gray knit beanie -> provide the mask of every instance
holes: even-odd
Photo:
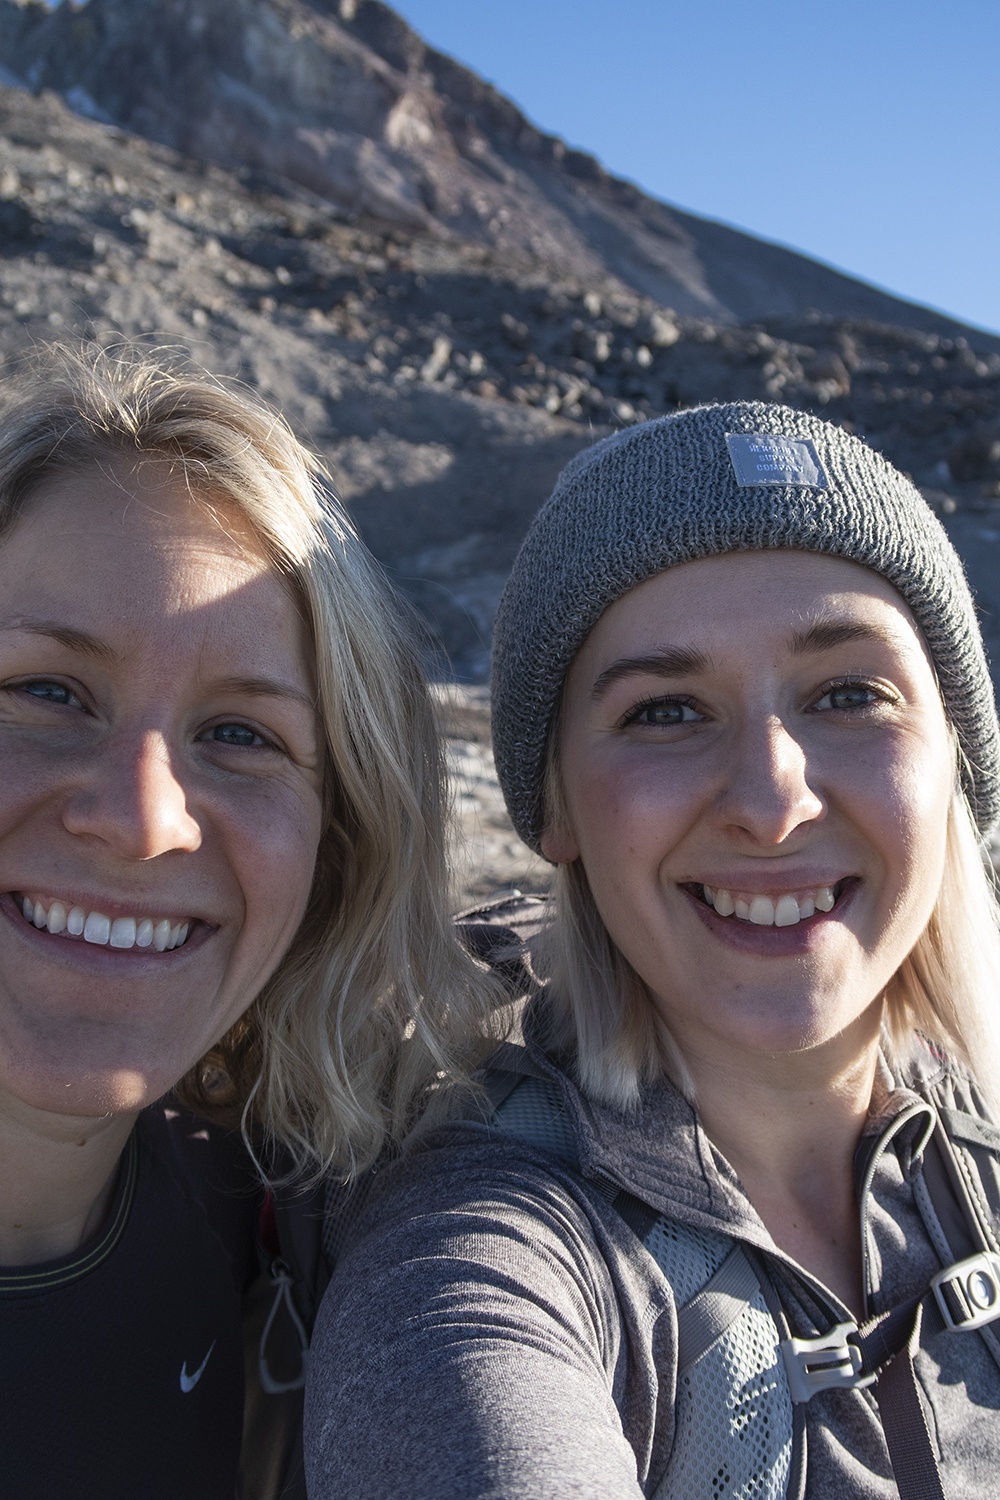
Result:
[[[537,852],[543,825],[543,778],[548,735],[566,672],[581,643],[606,608],[642,581],[672,566],[702,557],[735,551],[786,548],[836,555],[862,564],[885,577],[906,601],[924,636],[938,675],[944,706],[969,765],[964,784],[979,827],[986,834],[1000,818],[1000,743],[992,687],[974,609],[960,561],[939,522],[911,483],[859,439],[806,413],[770,404],[741,402],[693,409],[626,429],[582,452],[565,467],[525,538],[500,602],[493,643],[492,717],[496,766],[510,815],[519,835]]]

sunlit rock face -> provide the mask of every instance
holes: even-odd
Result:
[[[509,102],[467,70],[433,51],[389,8],[380,4],[299,0],[90,0],[82,7],[51,12],[37,0],[6,0],[0,27],[6,65],[35,87],[54,87],[79,108],[202,160],[284,176],[343,209],[407,229],[434,229],[504,249],[564,263],[582,273],[598,274],[609,261],[641,290],[687,310],[725,314],[700,265],[694,241],[671,211],[607,176],[594,160],[535,130]]]

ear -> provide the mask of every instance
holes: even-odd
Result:
[[[565,822],[550,823],[543,829],[540,840],[541,849],[546,859],[556,864],[569,864],[580,857],[580,850],[572,830]]]

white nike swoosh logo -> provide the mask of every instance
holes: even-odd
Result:
[[[213,1339],[213,1342],[197,1370],[189,1375],[186,1366],[186,1360],[182,1365],[182,1369],[180,1373],[180,1388],[183,1393],[188,1393],[196,1386],[204,1371],[217,1341]]]

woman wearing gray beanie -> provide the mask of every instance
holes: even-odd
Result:
[[[912,484],[858,440],[808,414],[743,402],[681,413],[607,438],[569,464],[525,539],[501,604],[495,634],[493,704],[496,763],[513,822],[525,841],[558,866],[554,921],[529,960],[538,976],[518,1044],[506,1045],[483,1080],[488,1101],[416,1140],[403,1166],[386,1174],[320,1316],[308,1423],[312,1494],[473,1500],[806,1497],[816,1500],[964,1500],[993,1492],[1000,1463],[1000,1047],[1000,942],[994,893],[979,843],[1000,814],[1000,748],[990,682],[968,587],[947,537]]]

